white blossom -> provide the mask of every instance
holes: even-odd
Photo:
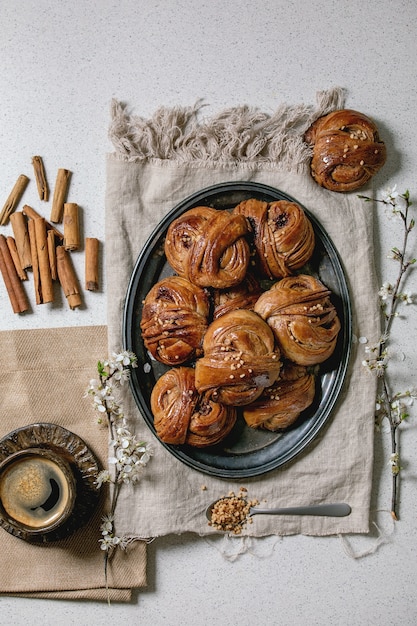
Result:
[[[114,376],[115,379],[124,382],[129,376],[129,366],[133,367],[137,367],[137,357],[132,352],[128,351],[123,352],[119,353],[112,352],[112,358],[107,360],[103,362],[104,365],[108,370],[110,376]]]
[[[392,259],[398,263],[397,280],[392,284],[386,281],[378,291],[385,322],[383,335],[377,346],[365,346],[365,357],[361,363],[369,370],[377,374],[382,380],[379,386],[382,394],[376,399],[375,416],[375,426],[380,429],[383,422],[388,424],[387,430],[391,438],[391,449],[392,453],[389,460],[393,477],[392,488],[393,499],[391,512],[394,519],[397,519],[396,510],[396,481],[401,469],[399,456],[397,449],[396,432],[401,423],[409,417],[409,408],[416,396],[416,391],[413,389],[392,394],[386,377],[388,357],[387,345],[390,349],[390,356],[394,362],[405,359],[404,353],[392,347],[390,334],[394,320],[400,317],[398,309],[401,303],[406,305],[415,303],[415,296],[407,291],[402,293],[401,288],[406,274],[411,266],[416,262],[416,258],[408,259],[408,247],[410,243],[408,237],[415,225],[415,219],[409,212],[412,203],[409,191],[399,194],[396,185],[384,192],[381,199],[375,201],[384,203],[389,217],[394,217],[401,222],[403,231],[402,243],[400,247],[393,246],[388,257]],[[373,199],[365,196],[359,196],[367,200]]]
[[[386,368],[386,364],[385,360],[377,360],[374,367],[376,373],[378,377],[382,377],[384,374]]]
[[[120,353],[115,356],[116,362],[122,363],[123,367],[127,367],[130,365],[133,367],[137,367],[137,359],[136,355],[132,352],[128,351],[123,351],[125,352]]]
[[[399,454],[397,452],[391,454],[389,459],[389,463],[391,467],[391,470],[393,475],[397,475],[400,471],[401,469],[399,464],[400,460],[399,458]]]
[[[114,538],[109,535],[105,535],[102,539],[99,540],[100,545],[100,549],[104,551],[109,551],[114,545]]]
[[[401,262],[401,255],[398,249],[394,247],[393,249],[392,247],[390,254],[387,255],[387,258],[396,261]]]
[[[385,282],[382,286],[379,291],[379,295],[382,300],[386,300],[392,293],[393,288],[391,284],[389,282]]]
[[[117,399],[117,388],[129,379],[130,368],[137,367],[137,356],[128,350],[118,353],[112,353],[111,358],[98,362],[97,368],[100,379],[91,379],[85,395],[92,397],[92,404],[94,408],[100,415],[107,415],[107,422],[113,439],[110,443],[113,449],[113,455],[108,460],[109,465],[115,465],[114,481],[116,485],[129,484],[134,484],[138,482],[143,468],[149,461],[153,452],[151,446],[142,441],[138,441],[135,436],[126,426],[123,408]],[[129,543],[129,538],[119,537],[114,533],[114,515],[108,515],[102,518],[102,523],[100,527],[102,537],[99,541],[101,550],[108,552],[116,546],[125,547]],[[103,484],[112,482],[112,476],[108,468],[98,473],[95,484],[99,490]],[[113,494],[113,498],[119,487],[116,486]],[[113,500],[113,507],[117,501]]]
[[[121,427],[116,430],[116,438],[111,443],[114,450],[114,456],[109,458],[109,463],[115,465],[117,473],[116,481],[119,483],[129,484],[139,482],[141,469],[147,464],[152,454],[152,448],[143,442],[138,442],[135,436],[126,427]]]
[[[413,304],[414,300],[414,296],[409,292],[404,292],[398,295],[399,299],[406,304]]]
[[[381,197],[382,202],[389,204],[395,203],[399,195],[399,193],[397,190],[397,186],[395,183],[394,187],[390,188],[389,187],[382,192]]]
[[[102,523],[100,527],[100,529],[103,535],[106,535],[112,533],[113,529],[114,516],[111,514],[107,514],[102,517]]]
[[[97,489],[100,489],[103,484],[111,482],[111,476],[109,470],[105,469],[105,470],[100,471],[95,482]]]
[[[365,346],[365,353],[369,355],[368,358],[363,360],[362,363],[363,366],[370,371],[374,371],[378,377],[382,377],[385,372],[389,358],[388,351],[384,349],[380,354],[379,350],[379,346]]]

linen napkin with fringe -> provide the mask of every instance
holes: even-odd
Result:
[[[81,437],[97,458],[102,467],[107,466],[108,448],[108,429],[99,427],[89,399],[84,397],[90,379],[96,375],[96,360],[107,356],[107,328],[103,326],[6,331],[0,332],[0,438],[16,429],[38,422],[58,424]],[[99,546],[101,518],[104,502],[102,502],[89,522],[70,537],[45,545],[34,545],[17,538],[0,528],[2,546],[0,576],[0,594],[42,598],[99,600],[117,602],[130,602],[133,589],[146,586],[146,545],[142,542],[133,542],[126,551],[116,551],[109,568],[107,590],[105,582],[103,553]]]
[[[109,350],[119,351],[122,344],[122,316],[128,283],[136,260],[146,241],[159,222],[176,204],[195,192],[218,183],[233,181],[252,181],[266,184],[284,191],[299,201],[318,218],[340,253],[351,292],[355,336],[366,336],[371,343],[379,337],[378,291],[374,263],[372,207],[354,194],[338,194],[320,188],[309,174],[310,150],[303,140],[304,131],[320,116],[345,106],[344,89],[335,88],[316,94],[316,104],[280,105],[272,115],[246,106],[231,108],[205,120],[200,106],[185,108],[160,108],[149,120],[134,114],[118,101],[112,103],[110,135],[115,150],[107,158],[106,225]],[[271,507],[326,502],[348,502],[352,508],[351,516],[343,518],[257,516],[243,533],[252,536],[304,534],[317,536],[369,532],[369,510],[372,479],[374,411],[376,380],[361,367],[363,347],[355,343],[342,393],[327,425],[304,452],[287,465],[261,476],[243,480],[225,480],[202,474],[178,461],[153,437],[136,407],[130,388],[124,390],[124,407],[138,436],[152,442],[155,452],[146,477],[134,494],[125,489],[119,501],[119,527],[125,535],[152,537],[189,531],[204,535],[212,533],[204,514],[206,504],[244,485],[251,496]]]

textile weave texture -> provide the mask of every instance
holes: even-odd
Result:
[[[107,328],[103,326],[6,331],[0,332],[0,436],[4,437],[16,429],[41,422],[56,424],[74,433],[86,443],[102,467],[107,466],[108,446],[107,428],[97,426],[97,414],[91,406],[91,399],[84,397],[90,379],[95,377],[97,360],[107,356]],[[106,502],[102,501],[90,520],[70,537],[43,545],[30,544],[0,528],[2,546],[0,576],[0,594],[62,599],[87,599],[100,601],[129,602],[132,598],[132,589],[146,586],[146,545],[142,542],[134,542],[126,552],[117,551],[109,566],[108,591],[106,587],[103,553],[99,545],[101,517]]]
[[[342,89],[336,88],[317,94],[315,105],[280,105],[272,115],[245,106],[230,109],[205,119],[200,105],[188,108],[161,108],[149,119],[134,114],[118,101],[113,102],[110,135],[114,148],[107,161],[106,216],[106,241],[109,349],[118,351],[123,343],[123,311],[130,277],[137,258],[149,236],[168,212],[191,194],[216,184],[234,181],[252,181],[272,186],[294,197],[313,214],[327,232],[340,255],[349,286],[353,314],[354,334],[375,341],[379,336],[378,292],[374,263],[372,209],[353,193],[338,194],[319,187],[309,174],[310,149],[303,141],[304,132],[315,119],[332,110],[344,107],[345,95]],[[121,532],[135,536],[150,537],[187,532],[207,535],[213,533],[203,513],[208,503],[244,485],[250,496],[271,507],[343,501],[352,505],[352,515],[342,518],[257,516],[243,533],[252,536],[304,534],[319,536],[369,532],[369,510],[372,479],[374,414],[376,380],[361,367],[363,346],[354,344],[343,390],[327,424],[309,446],[287,465],[260,476],[239,480],[228,480],[205,475],[181,463],[162,446],[147,427],[128,387],[124,391],[124,407],[138,436],[153,443],[155,453],[146,476],[135,495],[123,492],[119,501]]]

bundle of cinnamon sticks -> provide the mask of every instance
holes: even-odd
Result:
[[[82,303],[80,286],[72,263],[71,252],[80,249],[79,205],[73,202],[66,202],[71,172],[65,169],[58,169],[49,222],[29,205],[24,203],[21,211],[16,210],[29,181],[27,176],[21,175],[12,189],[0,214],[0,226],[10,222],[14,236],[0,235],[0,269],[14,313],[28,312],[30,305],[22,282],[28,280],[28,271],[32,271],[36,305],[54,301],[54,281],[59,282],[71,309],[79,308]],[[99,288],[99,240],[95,238],[85,238],[85,289],[96,292]],[[32,162],[38,191],[39,199],[47,202],[49,198],[49,190],[42,158],[34,155]],[[63,222],[63,233],[53,224]]]

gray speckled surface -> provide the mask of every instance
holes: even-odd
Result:
[[[51,185],[58,166],[72,170],[71,199],[81,206],[84,235],[104,239],[105,154],[112,149],[107,137],[111,97],[128,102],[140,115],[149,115],[158,105],[188,105],[203,97],[207,114],[231,105],[247,103],[272,111],[281,102],[313,102],[316,91],[337,85],[347,88],[347,105],[373,116],[388,147],[389,161],[374,181],[378,188],[394,185],[417,193],[417,124],[417,85],[416,64],[417,6],[414,0],[393,0],[374,3],[290,0],[230,0],[113,0],[66,2],[4,0],[0,5],[0,199],[2,205],[19,173],[31,172],[31,156],[43,154]],[[206,625],[332,625],[416,624],[417,616],[415,605],[416,549],[415,448],[416,444],[415,414],[403,436],[404,479],[401,490],[401,518],[389,542],[372,555],[355,561],[346,554],[341,540],[299,537],[265,541],[256,548],[263,556],[248,554],[230,563],[218,551],[219,546],[191,536],[167,537],[149,546],[149,587],[139,592],[132,605],[111,607],[93,603],[58,602],[0,597],[0,624],[103,624]],[[105,291],[86,294],[84,309],[73,311],[44,304],[28,316],[13,316],[0,280],[1,330],[23,328],[106,323]],[[416,368],[416,312],[411,307],[397,334],[398,345],[407,358],[398,357],[398,378],[408,378]],[[374,508],[387,509],[389,497],[386,438],[379,439],[376,448],[376,474],[387,474],[374,495]],[[395,244],[392,225],[380,211],[375,230],[381,244],[378,261],[385,281],[392,268],[385,259],[387,249]],[[34,184],[25,192],[24,201],[41,210]],[[355,551],[372,547],[372,538],[351,540]],[[392,530],[388,513],[379,513],[378,522],[389,534]],[[82,253],[75,257],[76,268],[83,274]]]

